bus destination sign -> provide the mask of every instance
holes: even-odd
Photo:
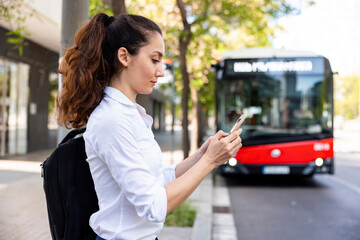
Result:
[[[243,61],[236,61],[233,65],[233,72],[238,73],[264,72],[296,72],[300,71],[303,72],[307,72],[312,71],[313,67],[311,61],[266,61],[268,62],[262,61],[247,62]]]
[[[312,74],[324,74],[324,59],[317,57],[300,57],[298,58],[272,58],[244,59],[225,59],[224,66],[223,77],[236,77],[242,75],[251,75],[259,73],[272,75],[273,74],[291,73]]]

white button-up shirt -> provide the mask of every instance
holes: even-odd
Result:
[[[90,225],[96,234],[107,240],[124,239],[128,240],[143,239],[154,240],[156,236],[161,230],[166,217],[167,205],[167,197],[164,185],[175,179],[174,165],[163,169],[161,150],[154,138],[151,128],[153,120],[140,105],[134,103],[118,90],[110,87],[106,87],[104,98],[89,118],[84,136],[87,156],[87,160],[89,164],[99,202],[99,211],[93,214],[90,219]]]

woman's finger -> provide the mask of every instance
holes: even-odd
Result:
[[[240,130],[235,131],[228,136],[226,137],[226,141],[230,143],[232,142],[237,138],[238,138],[242,131],[242,129],[238,129]]]
[[[230,135],[229,134],[224,132],[221,130],[219,130],[215,135],[216,139],[220,140],[221,139],[226,137]]]
[[[233,141],[229,143],[229,144],[231,148],[235,147],[240,144],[241,144],[242,140],[238,135]]]

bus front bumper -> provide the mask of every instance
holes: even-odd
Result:
[[[243,164],[237,161],[236,164],[229,165],[228,162],[222,165],[217,168],[217,172],[224,175],[240,174],[245,175],[250,175],[254,174],[261,175],[294,175],[311,176],[316,173],[323,173],[334,174],[334,158],[328,158],[323,160],[321,159],[317,159],[313,161],[308,164],[294,164],[282,165],[272,164],[274,165]]]

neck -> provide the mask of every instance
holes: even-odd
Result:
[[[110,80],[110,82],[109,86],[114,88],[120,91],[128,98],[133,102],[136,103],[136,97],[138,95],[134,92],[133,92],[129,86],[125,84],[127,82],[122,80],[121,74],[120,76],[114,77]]]

